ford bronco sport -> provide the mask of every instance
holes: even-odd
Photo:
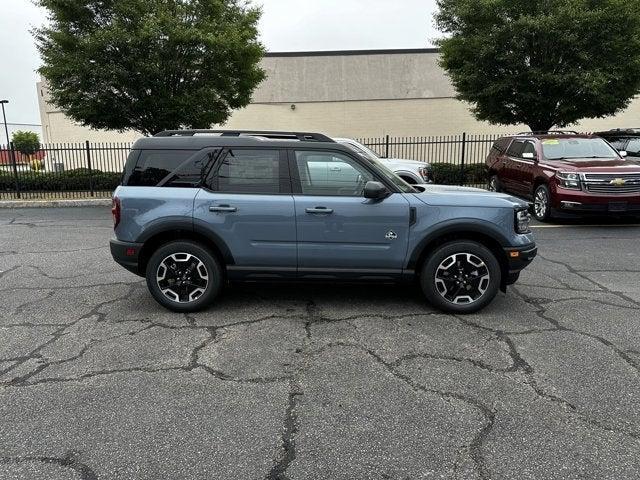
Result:
[[[112,210],[116,235],[110,245],[114,260],[134,273],[145,277],[152,296],[166,308],[180,312],[196,311],[210,305],[226,281],[316,281],[397,282],[418,278],[428,301],[444,311],[471,313],[487,305],[501,288],[504,292],[536,255],[526,203],[509,196],[474,189],[429,185],[411,186],[376,161],[363,156],[321,134],[311,133],[180,130],[163,132],[154,137],[139,139],[133,146],[125,166],[121,185],[114,193]]]
[[[640,215],[640,165],[626,159],[626,151],[619,152],[603,139],[594,135],[580,135],[573,132],[559,132],[531,133],[499,138],[494,144],[486,162],[490,173],[489,190],[498,192],[502,191],[534,201],[534,216],[541,221],[547,221],[558,211],[570,213],[631,214]]]

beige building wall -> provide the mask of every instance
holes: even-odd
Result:
[[[433,49],[416,50],[352,52],[313,52],[269,54],[263,59],[263,67],[267,73],[267,78],[254,93],[252,104],[234,113],[223,128],[318,131],[329,135],[361,138],[387,136],[429,136],[468,133],[506,133],[527,130],[525,126],[497,126],[475,120],[466,104],[454,98],[455,93],[447,76],[438,64],[438,52]],[[81,142],[88,140],[95,142],[129,142],[141,136],[135,132],[113,132],[92,130],[74,123],[49,103],[46,85],[42,81],[38,85],[38,95],[45,142]],[[615,117],[584,121],[572,128],[582,131],[592,131],[611,128],[640,126],[640,96],[631,103],[629,108]]]

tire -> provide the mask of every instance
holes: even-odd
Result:
[[[541,184],[534,190],[532,213],[537,220],[541,222],[546,222],[552,219],[551,196],[550,192],[546,184]]]
[[[164,307],[172,311],[185,313],[198,311],[210,305],[219,293],[223,284],[223,270],[217,258],[205,247],[195,242],[185,240],[171,242],[160,247],[152,255],[147,265],[146,272],[147,286],[154,299]]]
[[[450,242],[436,248],[434,252],[424,261],[419,282],[428,301],[435,307],[446,312],[464,314],[473,313],[482,309],[494,299],[498,292],[502,278],[502,273],[500,265],[495,255],[482,244],[472,241],[461,240]],[[460,274],[460,267],[464,270]],[[462,284],[453,283],[462,281]],[[470,279],[475,275],[476,279]]]
[[[499,179],[497,175],[492,175],[489,180],[488,185],[488,190],[491,191],[498,193],[502,192],[502,187],[501,187]]]

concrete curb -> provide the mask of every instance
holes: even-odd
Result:
[[[0,209],[40,208],[57,208],[80,207],[96,207],[111,206],[113,200],[106,198],[108,199],[67,199],[45,200],[16,200],[0,201]]]

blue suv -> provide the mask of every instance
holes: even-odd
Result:
[[[361,155],[323,135],[315,133],[201,130],[168,131],[136,141],[127,159],[122,181],[112,197],[115,234],[110,250],[116,262],[146,279],[150,292],[159,303],[172,311],[185,312],[197,311],[211,304],[227,281],[298,281],[397,282],[418,280],[429,302],[441,310],[459,313],[475,312],[488,304],[500,290],[517,281],[520,271],[530,263],[537,252],[529,226],[528,204],[511,196],[468,188],[432,185],[409,185],[376,160]]]

